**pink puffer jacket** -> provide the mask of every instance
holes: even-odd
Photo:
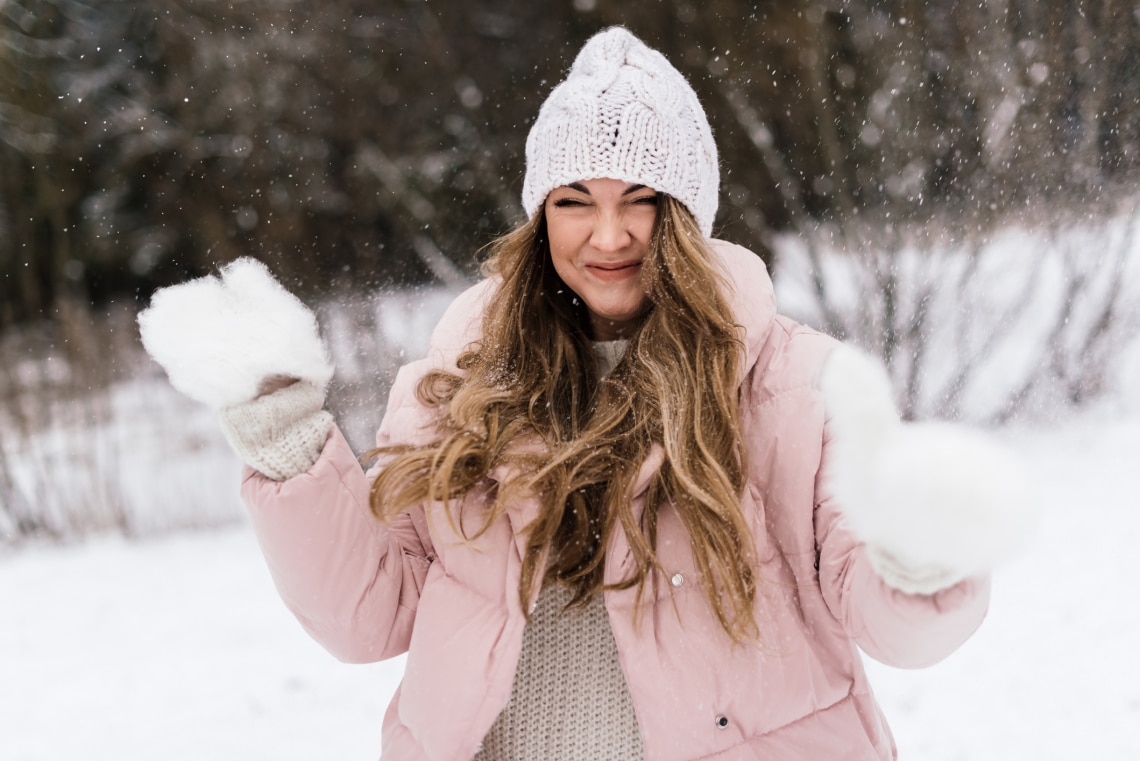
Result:
[[[893,740],[867,683],[856,647],[886,664],[910,668],[932,664],[949,654],[975,630],[986,612],[988,580],[969,580],[932,596],[910,596],[887,587],[872,571],[862,547],[841,527],[839,507],[821,485],[828,458],[828,431],[817,378],[834,341],[776,314],[771,283],[760,259],[739,246],[713,242],[732,286],[731,300],[747,351],[740,406],[748,459],[748,481],[742,507],[753,528],[760,563],[756,611],[762,642],[733,648],[711,612],[682,522],[668,505],[660,510],[657,551],[665,573],[653,581],[649,606],[636,626],[631,612],[635,590],[606,592],[605,603],[649,761],[705,759],[786,759],[832,761],[894,758]],[[469,761],[509,697],[526,622],[517,595],[524,528],[539,509],[537,500],[520,501],[477,542],[467,544],[454,534],[440,504],[425,504],[385,527],[373,519],[368,508],[369,479],[336,429],[310,472],[279,483],[248,470],[242,490],[275,582],[286,603],[313,637],[344,661],[369,662],[408,652],[404,679],[384,719],[382,758],[396,760]],[[487,280],[458,297],[434,332],[430,356],[400,369],[378,437],[380,445],[429,440],[432,415],[415,399],[416,380],[433,364],[448,364],[479,332],[482,307],[495,285]],[[606,581],[626,578],[629,544],[619,529],[606,552]],[[635,514],[642,510],[644,489],[662,459],[659,451],[642,466],[634,498]],[[468,495],[467,519],[478,526],[478,504],[508,472],[492,472],[486,488]]]

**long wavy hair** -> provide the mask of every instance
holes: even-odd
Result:
[[[640,609],[647,582],[660,567],[656,553],[658,511],[671,503],[690,535],[693,556],[713,612],[734,642],[758,636],[753,610],[755,591],[753,536],[739,506],[744,480],[737,393],[743,354],[719,272],[714,269],[707,244],[686,207],[662,193],[642,272],[648,306],[623,358],[609,375],[600,380],[587,309],[553,269],[543,211],[493,244],[483,273],[501,281],[485,311],[481,339],[458,356],[456,373],[438,369],[425,375],[416,391],[421,403],[437,409],[440,438],[431,445],[378,450],[390,458],[372,485],[370,503],[375,516],[387,520],[425,500],[442,501],[455,528],[450,505],[484,482],[491,468],[506,464],[522,475],[498,486],[478,532],[465,538],[475,540],[522,494],[538,495],[542,510],[528,527],[518,596],[524,612],[538,581],[563,583],[575,590],[571,604],[581,604],[608,588],[637,588],[635,609]],[[605,548],[619,526],[628,538],[635,562],[630,576],[608,586],[603,582]],[[663,447],[665,460],[648,485],[640,526],[630,508],[633,482],[655,443]]]

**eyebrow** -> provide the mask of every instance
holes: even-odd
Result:
[[[579,182],[575,182],[567,185],[570,188],[587,195],[592,195],[585,185]],[[636,185],[632,185],[623,191],[622,196],[625,196],[647,188],[647,186],[643,184],[638,184]]]

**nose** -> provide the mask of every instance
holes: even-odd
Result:
[[[597,218],[590,239],[590,243],[593,248],[602,252],[615,252],[627,247],[631,242],[632,238],[625,220],[619,212],[603,211]]]

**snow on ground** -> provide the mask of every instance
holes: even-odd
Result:
[[[248,528],[237,528],[136,541],[102,538],[69,547],[34,547],[0,560],[0,759],[51,761],[75,757],[127,761],[273,758],[277,761],[376,759],[382,714],[402,672],[400,661],[364,666],[338,664],[305,635],[279,602]],[[1140,760],[1140,569],[1133,556],[1140,541],[1140,406],[1115,402],[1044,430],[1025,429],[1004,434],[1024,454],[1040,485],[1046,517],[1031,550],[997,576],[991,614],[975,638],[944,663],[924,671],[898,671],[870,663],[872,681],[891,721],[903,761],[1067,761],[1074,758],[1120,761]]]
[[[374,759],[379,748],[381,716],[402,670],[399,662],[353,667],[336,662],[307,637],[278,600],[251,533],[243,527],[230,530],[181,534],[138,542],[99,538],[75,547],[36,549],[0,562],[0,759],[24,761],[55,761],[68,758],[126,761],[233,759]]]

